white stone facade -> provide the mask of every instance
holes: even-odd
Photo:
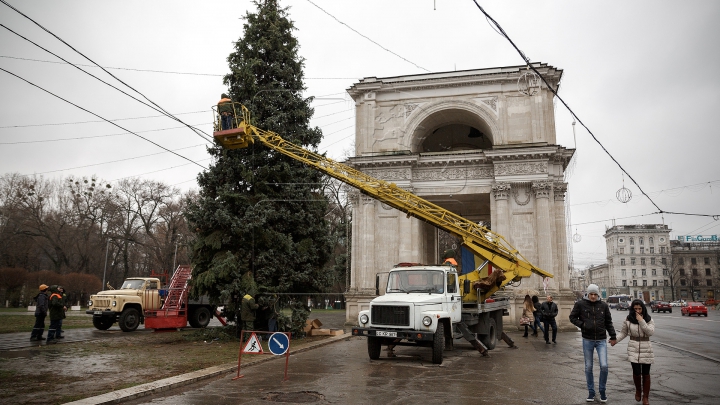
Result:
[[[546,287],[556,295],[569,292],[569,279],[565,214],[565,192],[564,172],[574,151],[557,145],[556,140],[552,92],[543,86],[531,97],[518,92],[518,79],[527,69],[522,66],[465,71],[384,78],[365,78],[347,90],[356,105],[355,157],[349,159],[349,164],[362,171],[395,184],[417,195],[473,221],[483,221],[517,248],[526,259],[555,276]],[[438,236],[436,228],[358,193],[351,197],[353,208],[351,278],[347,300],[347,318],[350,323],[375,295],[375,276],[400,262],[439,263]],[[535,64],[551,86],[558,87],[562,71],[544,64]],[[539,276],[522,281],[521,288],[545,289]],[[571,306],[561,304],[560,322],[566,320]]]

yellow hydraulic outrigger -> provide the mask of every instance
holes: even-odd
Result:
[[[475,254],[491,263],[495,269],[500,269],[505,272],[506,279],[478,296],[474,291],[462,297],[464,301],[476,301],[481,302],[511,281],[517,281],[534,273],[546,278],[554,276],[534,266],[500,235],[493,232],[488,229],[398,187],[394,184],[370,176],[362,172],[286,141],[274,132],[262,130],[251,124],[249,111],[242,105],[232,103],[240,107],[234,110],[243,114],[240,118],[236,113],[233,118],[233,128],[221,130],[219,120],[215,119],[214,139],[226,149],[246,148],[256,140],[274,150],[315,168],[328,175],[356,188],[363,193],[407,214],[427,222],[460,238],[464,246]],[[462,276],[460,280],[468,279],[472,282],[479,280],[481,267]]]

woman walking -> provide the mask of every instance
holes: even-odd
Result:
[[[525,330],[523,337],[528,337],[528,326],[533,330],[533,336],[537,337],[537,330],[535,326],[535,320],[533,314],[535,310],[533,303],[529,295],[525,295],[523,306],[522,318],[524,322]]]
[[[653,335],[655,329],[655,325],[649,314],[643,301],[636,299],[631,304],[631,310],[623,324],[621,332],[618,334],[616,343],[611,343],[612,347],[618,342],[628,336],[630,337],[627,350],[628,358],[631,363],[633,374],[633,380],[636,388],[635,401],[642,401],[642,405],[649,405],[650,377],[650,367],[654,360],[654,356],[653,351],[649,337]]]
[[[535,309],[533,313],[534,319],[534,329],[535,333],[533,335],[534,337],[538,337],[537,329],[539,328],[544,334],[544,329],[541,322],[542,322],[540,311],[541,304],[539,303],[539,299],[537,295],[533,295],[532,298],[532,302]]]

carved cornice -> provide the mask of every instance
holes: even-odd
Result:
[[[537,199],[544,198],[549,199],[552,191],[552,182],[548,181],[542,181],[538,182],[532,182],[532,188],[535,193],[535,198]]]
[[[479,167],[465,166],[463,167],[449,167],[443,170],[433,169],[417,170],[412,173],[413,180],[447,180],[470,179],[494,178],[493,168],[489,166]]]
[[[363,170],[364,173],[373,177],[384,180],[388,181],[405,180],[410,180],[412,176],[412,171],[409,167],[407,168],[400,168],[396,169],[386,168],[379,168],[369,169]]]
[[[493,195],[496,200],[507,200],[510,192],[511,191],[511,187],[510,183],[496,183],[491,186]]]
[[[364,195],[360,195],[360,200],[363,205],[371,204],[375,202],[375,199],[371,197]]]
[[[347,193],[347,199],[351,206],[356,207],[354,206],[359,206],[359,202],[360,194],[357,190],[352,190]]]
[[[495,162],[494,165],[495,171],[495,175],[499,176],[516,175],[539,174],[548,174],[548,167],[547,162],[506,162],[508,163]]]

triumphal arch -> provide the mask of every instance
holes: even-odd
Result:
[[[559,295],[569,292],[565,205],[566,182],[563,175],[574,151],[556,144],[553,94],[544,84],[530,81],[532,75],[525,65],[484,69],[381,78],[366,77],[348,89],[356,108],[355,156],[346,163],[375,177],[392,182],[411,192],[473,221],[479,221],[504,237],[531,262],[555,276],[546,286],[538,275],[524,280],[516,289],[547,290]],[[347,322],[354,323],[360,310],[367,309],[369,301],[375,297],[375,276],[400,262],[441,263],[443,231],[402,213],[374,199],[355,193],[350,196],[353,211],[350,284],[346,299]],[[533,65],[550,85],[558,88],[563,70],[540,63]],[[569,313],[568,305],[562,305],[558,323]]]

